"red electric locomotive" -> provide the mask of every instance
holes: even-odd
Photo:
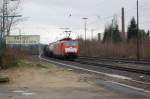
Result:
[[[45,52],[44,50],[46,56],[55,57],[63,58],[74,59],[78,57],[79,53],[79,47],[78,40],[73,40],[69,38],[64,38],[66,39],[63,39],[53,43],[51,43],[45,48]]]

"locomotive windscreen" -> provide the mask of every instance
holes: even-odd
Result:
[[[63,45],[68,46],[78,46],[78,42],[76,41],[68,41],[70,42],[65,42],[65,44]]]

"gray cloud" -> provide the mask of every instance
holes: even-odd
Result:
[[[32,26],[36,27],[36,26],[40,27],[45,27],[47,31],[52,32],[60,32],[53,34],[56,36],[50,41],[53,41],[55,37],[59,37],[59,33],[63,30],[58,30],[58,28],[63,27],[70,27],[74,32],[78,32],[80,34],[84,33],[83,32],[83,22],[82,17],[88,17],[88,33],[90,37],[90,29],[94,28],[96,29],[95,37],[97,32],[103,32],[106,23],[111,22],[112,17],[109,17],[115,14],[119,15],[118,16],[118,20],[120,21],[121,11],[121,7],[125,6],[126,12],[126,26],[128,25],[129,21],[132,17],[132,16],[136,16],[136,0],[24,0],[23,3],[23,12],[22,12],[25,17],[29,17],[28,21],[24,22],[24,24],[20,25],[23,27],[23,31],[26,32],[33,32],[33,30]],[[148,0],[139,0],[140,2],[140,18],[141,28],[149,29],[150,27],[150,23],[149,19],[150,13],[148,12],[150,1]],[[40,30],[40,35],[44,36],[43,35],[44,30]],[[39,30],[34,29],[34,32],[39,32]],[[52,37],[50,36],[46,36],[50,38]],[[41,41],[45,42],[47,41],[43,40]],[[71,16],[68,15],[72,14],[71,15]],[[31,26],[30,28],[28,27]]]

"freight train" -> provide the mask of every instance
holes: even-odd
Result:
[[[79,45],[78,40],[73,40],[70,38],[64,38],[66,39],[62,39],[56,42],[48,44],[50,45],[45,46],[44,51],[44,55],[50,57],[60,58],[67,59],[76,59],[79,55]]]

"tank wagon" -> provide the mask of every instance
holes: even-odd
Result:
[[[76,59],[78,57],[79,53],[79,47],[78,40],[73,40],[70,38],[67,38],[63,39],[53,43],[48,44],[50,45],[45,46],[44,51],[45,56],[54,57],[60,58],[71,59]]]

